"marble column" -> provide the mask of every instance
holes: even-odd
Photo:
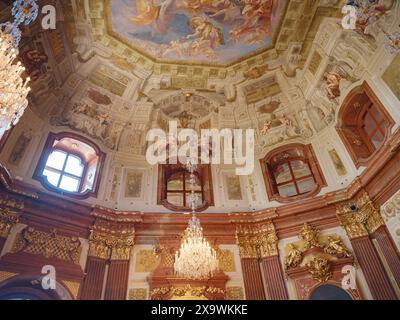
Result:
[[[96,257],[88,257],[86,265],[86,276],[85,276],[81,291],[81,300],[101,300],[102,296],[103,286],[105,275],[106,270],[107,260]]]
[[[268,293],[269,299],[274,300],[290,300],[288,295],[283,272],[279,257],[278,255],[274,255],[269,257],[263,258],[261,264],[264,277],[266,285],[266,289]]]
[[[245,287],[246,299],[249,300],[266,300],[260,265],[258,258],[242,258],[241,261],[244,283]]]
[[[351,241],[354,252],[360,266],[363,272],[372,295],[377,300],[396,300],[397,298],[395,291],[391,283],[382,261],[372,241],[371,236],[378,231],[377,235],[383,245],[387,245],[386,241],[382,235],[378,230],[385,225],[382,217],[379,212],[374,206],[367,193],[364,192],[355,202],[348,203],[337,208],[337,216]]]
[[[388,266],[396,282],[398,287],[400,288],[400,259],[399,254],[395,245],[386,227],[387,226],[380,226],[372,235],[376,240],[381,251],[384,256]]]
[[[278,247],[278,240],[273,222],[269,221],[257,226],[251,225],[247,226],[239,225],[237,229],[237,241],[239,246],[242,263],[243,274],[245,285],[247,299],[262,300],[266,299],[266,292],[269,300],[288,300],[289,298],[287,291],[283,272],[279,258]]]
[[[389,279],[381,262],[374,246],[371,240],[368,236],[356,238],[351,240],[352,246],[358,262],[365,276],[368,285],[375,300],[397,300],[397,297],[392,287]]]
[[[112,253],[111,260],[109,267],[108,274],[105,291],[105,300],[126,300],[128,287],[129,275],[129,269],[130,259],[131,247],[126,247],[124,248],[116,248],[112,249]]]

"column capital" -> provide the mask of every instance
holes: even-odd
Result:
[[[268,222],[260,225],[238,225],[236,231],[236,237],[238,246],[239,246],[241,258],[264,258],[278,255],[278,239],[275,228],[272,222]]]
[[[91,230],[91,233],[89,239],[89,256],[105,260],[130,260],[131,251],[134,245],[135,233],[135,229],[134,224],[137,220],[123,219],[125,220],[111,218],[103,214],[100,215],[95,213],[96,220]]]
[[[350,239],[360,238],[374,233],[377,229],[385,224],[384,220],[381,215],[378,209],[376,209],[367,192],[364,192],[358,199],[346,203],[336,208],[338,218],[341,224],[346,231]]]

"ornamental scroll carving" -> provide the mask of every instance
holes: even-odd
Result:
[[[294,270],[300,268],[306,268],[313,279],[319,282],[325,282],[331,279],[332,275],[331,268],[332,264],[339,259],[348,258],[352,258],[353,256],[351,252],[344,244],[338,236],[331,235],[324,237],[320,235],[320,231],[316,228],[306,223],[303,226],[299,233],[300,242],[288,244],[286,248],[286,254],[284,262],[286,273],[289,274]]]
[[[365,191],[362,196],[355,201],[347,203],[344,205],[337,207],[337,215],[341,224],[346,231],[349,237],[353,239],[365,236],[374,233],[377,229],[385,224],[384,220],[379,211],[374,205],[368,194]]]
[[[237,243],[240,250],[240,254],[241,258],[264,258],[278,255],[278,250],[277,246],[278,242],[278,238],[276,234],[275,228],[272,222],[271,222],[258,226],[246,226],[238,225],[236,232]]]
[[[12,253],[23,252],[43,256],[48,259],[51,258],[55,258],[67,261],[71,261],[78,265],[79,263],[81,252],[81,243],[79,239],[75,237],[70,237],[59,235],[58,236],[56,228],[48,232],[35,230],[33,227],[27,227],[18,234],[13,246]]]

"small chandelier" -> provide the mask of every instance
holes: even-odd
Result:
[[[190,173],[191,194],[189,199],[192,211],[192,217],[189,222],[188,228],[184,232],[180,249],[176,252],[175,257],[174,270],[177,275],[189,279],[196,280],[209,279],[218,270],[219,266],[216,251],[212,248],[208,242],[203,236],[203,230],[200,224],[200,220],[196,216],[196,208],[197,198],[194,189],[196,164],[196,160],[188,160],[186,165],[187,169]]]
[[[3,130],[7,130],[13,125],[17,123],[28,105],[27,98],[30,89],[27,85],[30,80],[29,76],[24,81],[21,76],[25,69],[20,61],[16,62],[18,54],[18,47],[21,37],[21,33],[19,26],[22,24],[28,25],[35,20],[38,14],[38,6],[35,0],[19,0],[14,2],[12,13],[14,17],[14,21],[0,24],[0,125]]]

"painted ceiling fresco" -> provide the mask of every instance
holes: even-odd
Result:
[[[257,51],[271,47],[276,34],[279,30],[280,21],[286,6],[286,0],[135,0],[109,0],[111,25],[112,31],[142,51],[155,58],[161,60],[206,63],[228,63]]]

